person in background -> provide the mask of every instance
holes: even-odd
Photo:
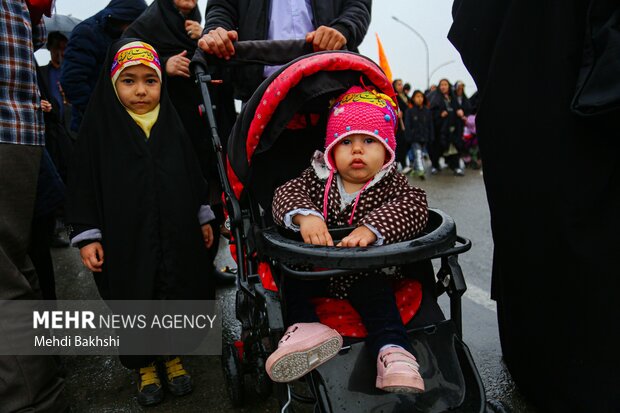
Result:
[[[61,70],[61,66],[64,59],[64,54],[68,40],[61,32],[55,31],[48,33],[46,47],[50,53],[51,60],[48,64],[40,67],[41,77],[39,81],[42,89],[45,88],[51,98],[49,100],[52,105],[58,112],[59,117],[66,131],[70,131],[71,117],[71,107],[66,98],[60,82]],[[71,133],[70,137],[75,141],[76,135]]]
[[[456,176],[464,176],[464,171],[461,167],[460,162],[460,153],[463,143],[463,119],[464,113],[457,100],[453,92],[450,82],[446,79],[442,79],[439,83],[438,89],[438,93],[435,93],[431,102],[431,109],[433,113],[435,135],[430,148],[429,153],[432,164],[431,174],[437,174],[440,170],[439,158],[443,156],[450,168]]]
[[[409,99],[404,90],[404,85],[401,79],[396,79],[391,83],[397,95],[397,104],[399,109],[398,114],[398,120],[396,132],[396,156],[395,160],[397,167],[402,173],[407,174],[412,170],[410,166],[407,165],[407,154],[409,150],[409,146],[406,141],[405,131],[404,114],[409,108]]]
[[[235,52],[233,41],[256,40],[305,39],[307,43],[312,43],[314,51],[331,50],[339,50],[344,46],[350,51],[356,52],[366,34],[370,21],[372,4],[372,0],[344,0],[322,1],[300,0],[289,1],[279,0],[240,0],[232,2],[228,0],[210,0],[207,5],[204,32],[197,45],[205,52],[228,60]],[[255,65],[244,67],[236,72],[235,87],[235,97],[246,102],[263,80],[277,69]]]
[[[455,82],[454,89],[454,94],[458,105],[463,111],[466,118],[471,112],[471,106],[470,101],[465,92],[465,85],[461,80]]]
[[[41,19],[42,14],[51,15],[52,1],[40,2],[37,9],[22,0],[3,0],[0,4],[0,104],[0,208],[0,300],[37,300],[41,298],[37,274],[28,255],[31,227],[41,160],[44,144],[44,125],[35,67],[34,51],[45,43],[45,29]],[[64,380],[58,375],[58,368],[53,357],[28,355],[0,355],[0,409],[4,412],[64,412],[69,408],[64,393]],[[6,348],[12,344],[2,322],[10,315],[0,311],[0,347]]]
[[[70,128],[71,118],[71,106],[66,99],[60,83],[61,66],[64,57],[64,53],[68,39],[60,31],[49,32],[46,46],[50,53],[51,59],[49,63],[38,68],[38,82],[44,108],[44,115],[46,139],[46,149],[60,178],[66,183],[68,162],[72,152],[73,141],[77,138],[77,134],[71,132]],[[56,247],[65,247],[69,245],[67,240],[62,209],[56,215],[49,246]],[[46,240],[49,235],[45,235]]]
[[[403,87],[403,91],[408,100],[408,104],[409,108],[411,108],[413,104],[411,100],[411,90],[412,88],[410,83],[405,83]]]
[[[72,106],[71,132],[77,133],[84,113],[104,62],[107,51],[112,42],[119,38],[123,32],[147,7],[145,0],[112,0],[103,10],[81,22],[73,29],[65,51],[64,59],[61,69],[61,76],[60,81],[66,97]]]
[[[411,144],[413,155],[413,172],[421,179],[425,179],[425,171],[423,157],[423,153],[426,147],[432,142],[434,135],[434,127],[432,113],[429,108],[428,100],[422,91],[416,90],[412,94],[413,107],[407,110],[405,117],[405,128],[407,135],[407,142]]]

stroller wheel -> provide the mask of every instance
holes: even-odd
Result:
[[[232,344],[225,344],[222,349],[221,361],[228,394],[231,402],[234,407],[241,407],[244,402],[244,380],[241,362],[237,348]]]
[[[501,401],[495,400],[492,399],[487,401],[487,405],[486,412],[489,413],[508,413],[510,412]]]

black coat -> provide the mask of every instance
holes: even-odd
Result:
[[[618,263],[620,224],[620,179],[618,157],[620,150],[617,128],[618,112],[586,118],[571,113],[571,102],[576,92],[582,65],[587,68],[590,63],[582,58],[585,48],[598,33],[585,28],[593,23],[591,10],[605,10],[608,17],[619,8],[617,0],[549,0],[544,3],[488,0],[460,0],[454,2],[454,22],[449,35],[477,84],[480,96],[476,121],[494,242],[492,296],[496,299],[503,358],[519,390],[543,412],[620,412],[617,342],[610,337],[617,335],[620,316],[618,301]],[[618,71],[608,74],[606,90],[618,86]],[[506,96],[508,86],[518,92],[508,108]],[[521,124],[523,113],[527,114],[527,134]],[[532,145],[527,157],[522,156],[528,145]]]
[[[458,103],[454,95],[451,93],[449,102],[441,93],[437,92],[432,95],[431,100],[431,108],[434,125],[434,139],[438,146],[445,152],[452,143],[459,151],[463,145],[463,135],[464,123],[457,115],[457,110],[462,109]],[[440,114],[444,111],[448,111],[448,116],[442,118]]]
[[[74,229],[74,235],[87,229],[101,230],[104,255],[103,272],[94,276],[103,299],[153,299],[157,296],[173,299],[207,299],[212,291],[207,283],[207,255],[197,215],[202,204],[207,204],[207,189],[194,152],[178,116],[167,94],[165,75],[162,87],[159,116],[148,138],[129,115],[116,96],[108,70],[103,70],[83,120],[75,151],[74,162],[69,172],[67,204],[67,221]],[[125,39],[111,46],[104,68],[110,67],[115,51],[132,39]]]
[[[207,5],[206,14],[205,32],[220,27],[229,30],[237,30],[240,40],[266,40],[268,30],[270,1],[266,0],[210,0]],[[330,1],[312,0],[313,22],[315,28],[323,25],[331,27],[342,33],[347,40],[347,50],[356,52],[363,39],[370,23],[372,0],[336,0]],[[238,99],[247,100],[263,80],[263,66],[255,65],[239,69],[235,79],[235,94]]]
[[[434,126],[432,114],[429,108],[424,107],[420,108],[415,106],[412,108],[407,110],[404,117],[405,121],[406,137],[408,143],[428,144],[434,139]]]
[[[52,111],[44,113],[45,131],[45,146],[58,173],[64,182],[67,182],[67,171],[73,149],[73,140],[68,130],[69,126],[68,121],[70,118],[70,105],[65,105],[63,115],[61,115],[60,109],[51,92],[49,87],[58,87],[55,85],[49,85],[48,65],[40,67],[37,66],[37,78],[42,99],[49,101],[52,106]]]

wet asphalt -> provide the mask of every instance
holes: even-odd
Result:
[[[485,386],[488,398],[500,400],[513,412],[538,413],[523,400],[502,363],[495,308],[495,304],[489,298],[493,246],[482,173],[469,169],[464,177],[456,177],[447,169],[434,176],[429,176],[423,181],[412,177],[411,182],[427,191],[429,206],[443,210],[455,219],[459,234],[473,240],[472,250],[460,256],[460,261],[468,286],[462,306],[464,339],[470,349]],[[195,390],[190,395],[178,398],[168,394],[161,405],[148,408],[141,407],[135,398],[136,374],[122,367],[115,356],[69,356],[63,358],[63,369],[66,375],[66,391],[75,412],[140,412],[144,411],[185,413],[194,412],[278,412],[277,403],[273,398],[263,400],[254,394],[246,380],[246,407],[234,409],[227,396],[218,356],[194,356],[185,358],[185,363],[193,378]],[[56,273],[58,298],[67,300],[98,299],[98,294],[91,274],[83,268],[77,250],[72,248],[52,249]],[[223,285],[218,288],[217,298],[223,313],[225,334],[233,338],[239,331],[234,315],[234,286]],[[223,242],[217,264],[223,266],[232,263]],[[440,303],[445,312],[449,314],[447,297],[440,297]]]

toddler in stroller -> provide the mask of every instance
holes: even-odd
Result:
[[[272,207],[275,224],[300,232],[306,244],[334,246],[328,227],[356,226],[336,245],[343,247],[363,247],[404,241],[412,238],[425,228],[428,217],[425,191],[410,186],[405,176],[399,173],[394,166],[396,141],[394,132],[397,119],[396,106],[391,98],[374,90],[354,86],[340,96],[331,108],[327,122],[325,153],[316,152],[311,165],[300,177],[289,181],[276,190]],[[392,392],[422,392],[424,385],[415,356],[398,309],[390,279],[400,277],[400,268],[396,267],[389,276],[382,270],[357,273],[320,283],[302,280],[287,282],[284,298],[287,311],[287,329],[277,349],[266,361],[268,375],[276,382],[290,382],[306,374],[338,353],[342,345],[342,338],[336,330],[320,323],[311,298],[326,295],[349,300],[361,317],[368,334],[366,342],[377,361],[376,388]]]

